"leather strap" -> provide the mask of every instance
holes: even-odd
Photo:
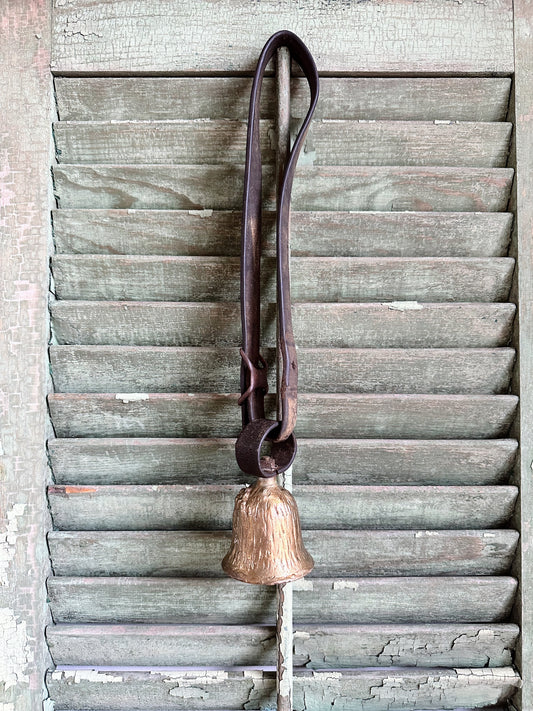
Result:
[[[237,458],[242,471],[259,476],[272,476],[287,469],[292,462],[296,449],[296,443],[292,434],[297,416],[297,361],[291,313],[289,263],[289,227],[291,191],[297,162],[318,100],[319,86],[318,72],[312,56],[300,38],[291,31],[283,30],[271,36],[261,52],[252,85],[248,123],[244,185],[241,255],[241,312],[242,330],[241,399],[243,430],[259,419],[268,424],[259,427],[255,425],[237,444]],[[267,391],[266,363],[260,354],[260,275],[261,237],[262,173],[259,124],[261,87],[266,67],[278,48],[286,46],[305,74],[311,94],[310,107],[298,133],[283,171],[278,194],[276,224],[277,304],[281,366],[278,397],[281,415],[281,421],[265,420],[264,397]],[[261,466],[260,449],[266,437],[273,442],[271,457]],[[292,450],[292,458],[287,456],[288,447]],[[257,440],[259,430],[266,433]]]

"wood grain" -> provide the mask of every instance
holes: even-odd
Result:
[[[293,492],[297,500],[302,528],[307,529],[446,529],[491,528],[504,525],[511,517],[518,492],[514,486],[419,486],[295,485]],[[56,485],[48,486],[48,496],[55,530],[201,530],[230,529],[235,497],[239,490],[238,486],[214,484],[192,485],[164,485],[94,486],[70,484]]]
[[[506,256],[513,216],[509,213],[349,212],[305,211],[291,210],[291,256],[432,257],[479,257]],[[54,239],[57,252],[80,254],[142,254],[185,256],[238,256],[240,252],[241,211],[129,210],[65,209],[53,210]],[[275,213],[264,211],[262,219],[263,254],[273,251],[275,236]]]
[[[439,438],[489,438],[506,436],[516,410],[517,398],[511,395],[388,395],[302,394],[299,399],[299,412],[296,432],[299,437],[355,438],[374,437],[434,439]],[[56,435],[60,437],[221,437],[238,436],[240,425],[236,395],[212,394],[120,394],[51,394],[48,400]],[[267,396],[267,414],[273,415],[274,402],[271,396]]]
[[[49,579],[47,584],[54,622],[144,623],[273,624],[275,612],[275,588],[246,585],[230,579],[202,579],[113,577],[73,578],[57,576]],[[507,576],[419,577],[319,579],[308,580],[296,586],[294,592],[294,620],[300,623],[338,623],[351,624],[355,619],[359,624],[453,622],[495,622],[507,619],[516,591],[516,579]]]
[[[277,3],[275,11],[261,3],[250,6],[246,0],[227,0],[214,6],[207,0],[197,0],[193,6],[170,3],[162,13],[154,13],[151,0],[103,0],[96,5],[90,0],[75,0],[67,5],[59,4],[54,8],[52,67],[55,73],[143,73],[165,74],[253,72],[261,48],[270,35],[282,27],[292,30],[304,38],[322,73],[342,74],[382,73],[477,74],[510,74],[513,70],[512,6],[509,0],[497,0],[481,5],[469,0],[458,5],[429,0],[422,4],[383,2],[378,5],[338,4],[326,6],[316,1],[308,4],[304,13],[291,2]]]
[[[519,533],[513,530],[493,530],[441,531],[408,530],[404,531],[307,530],[302,533],[305,546],[314,559],[316,565],[307,578],[335,578],[344,576],[475,575],[497,575],[506,573],[510,568]],[[225,577],[220,563],[230,547],[231,531],[162,531],[50,531],[47,537],[56,576],[132,576],[212,578]]]
[[[498,667],[510,665],[519,630],[515,624],[494,623],[481,625],[463,624],[415,624],[408,625],[385,624],[379,625],[295,625],[294,650],[294,665],[319,668],[398,666],[403,667]],[[133,666],[185,666],[192,662],[199,666],[239,666],[272,665],[274,661],[275,633],[273,628],[256,626],[142,625],[58,624],[47,627],[46,636],[55,664],[122,666],[126,660]],[[231,644],[226,643],[231,635]]]
[[[295,337],[299,347],[420,348],[471,348],[504,346],[509,342],[516,306],[510,303],[428,303],[399,302],[395,303],[294,303],[293,311]],[[241,340],[239,303],[99,302],[77,301],[56,301],[51,304],[52,325],[55,338],[60,344],[174,346],[238,346]],[[275,340],[275,311],[273,305],[264,305],[262,318],[264,346],[272,347]]]
[[[198,709],[218,709],[222,706],[227,709],[260,709],[275,702],[276,688],[274,672],[250,671],[174,671],[168,670],[146,671],[114,670],[86,672],[68,669],[48,672],[47,677],[49,688],[64,709],[86,709],[89,701],[93,709],[112,709],[128,711],[153,708],[185,710]],[[463,707],[484,707],[505,701],[520,684],[518,673],[511,666],[498,669],[443,669],[431,672],[425,669],[395,671],[389,670],[354,670],[336,673],[315,671],[299,671],[294,680],[294,711],[321,711],[325,704],[343,711],[366,708],[370,711],[388,711],[391,703],[407,705],[414,710],[452,708],[459,704]],[[361,702],[354,706],[354,699],[365,699],[364,708]]]
[[[297,169],[292,194],[292,206],[298,210],[337,210],[488,212],[506,211],[513,174],[512,168],[484,168],[356,166],[322,166],[300,165]],[[79,165],[71,164],[53,167],[55,191],[59,206],[67,208],[208,209],[238,209],[242,208],[243,168],[238,165],[184,165],[180,166],[158,165]],[[264,166],[264,208],[274,209],[273,171],[271,166]]]
[[[485,349],[312,349],[300,348],[298,352],[299,373],[298,392],[339,393],[456,393],[502,394],[508,391],[515,353],[511,348]],[[50,350],[52,376],[56,392],[70,393],[77,392],[234,392],[238,387],[240,356],[236,348],[190,348],[106,346],[52,346]],[[271,390],[275,389],[275,349],[262,350],[268,364]]]
[[[502,122],[359,121],[336,119],[315,119],[306,138],[300,163],[318,165],[379,165],[505,167],[512,125]],[[247,127],[243,120],[205,118],[188,120],[181,117],[162,121],[59,121],[53,127],[58,163],[97,164],[195,164],[244,163]],[[266,164],[275,162],[274,121],[261,118],[260,125],[261,161]],[[295,126],[291,132],[293,142],[299,127]]]
[[[58,77],[54,78],[59,116],[62,121],[131,120],[163,120],[176,118],[247,119],[252,78],[244,77],[97,77]],[[506,121],[511,81],[508,77],[405,77],[339,78],[320,76],[320,100],[314,114],[315,118],[418,121],[425,120],[480,121]],[[304,78],[291,77],[291,115],[302,119],[307,110],[307,84]],[[264,78],[262,90],[261,116],[271,119],[274,115],[274,89],[272,77]]]
[[[513,465],[518,443],[512,439],[478,440],[394,440],[381,439],[349,440],[301,439],[298,443],[298,454],[294,466],[295,484],[368,485],[392,484],[412,486],[423,485],[492,485],[506,483]],[[56,483],[94,486],[116,484],[142,484],[146,485],[169,484],[213,484],[213,471],[218,484],[236,484],[245,482],[247,477],[239,471],[234,458],[234,439],[169,439],[57,438],[49,441],[48,448]],[[83,502],[83,492],[78,491],[68,510],[74,515],[75,500]],[[420,515],[436,515],[436,510],[416,509]],[[97,505],[95,492],[87,492],[93,503]],[[469,498],[465,489],[465,502]],[[456,512],[462,510],[458,503]]]
[[[515,261],[510,258],[427,258],[299,257],[291,259],[291,298],[295,302],[420,301],[424,302],[469,301],[497,302],[507,300]],[[197,257],[93,255],[57,255],[51,260],[56,294],[59,299],[167,301],[237,301],[239,297],[240,260],[235,257]],[[262,299],[275,301],[275,261],[269,257],[262,260]]]

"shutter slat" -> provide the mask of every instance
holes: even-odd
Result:
[[[504,393],[508,390],[515,354],[512,348],[486,349],[401,349],[302,349],[298,351],[299,376],[298,385],[299,392],[338,393]],[[62,393],[147,392],[234,392],[238,384],[240,356],[236,348],[177,348],[94,346],[53,346],[50,350],[51,366],[55,391]],[[262,353],[269,366],[270,386],[274,388],[275,349],[263,349]]]
[[[501,484],[507,481],[516,456],[517,442],[512,439],[478,440],[357,440],[305,439],[298,440],[298,456],[294,464],[294,480],[296,484],[365,485],[379,484],[416,485],[480,485]],[[213,484],[213,471],[218,484],[237,484],[246,481],[246,476],[239,471],[234,457],[234,439],[167,439],[161,438],[124,439],[103,438],[93,439],[52,439],[47,443],[56,483],[88,485],[117,484]]]
[[[297,433],[300,437],[352,438],[363,437],[420,438],[488,438],[505,436],[515,414],[518,398],[511,395],[390,395],[302,394],[299,399],[299,411]],[[129,437],[236,437],[240,429],[237,414],[237,395],[211,394],[121,393],[115,394],[51,394],[48,399],[56,434],[60,437],[124,436]],[[267,413],[274,414],[274,396],[267,396]]]
[[[99,710],[112,708],[118,711],[140,709],[212,710],[219,709],[261,709],[276,703],[276,684],[274,672],[248,671],[177,671],[173,670],[131,671],[114,669],[88,672],[67,669],[47,672],[48,689],[60,708],[75,711],[89,708]],[[326,707],[334,707],[342,711],[363,708],[373,711],[390,711],[392,697],[396,708],[408,708],[413,710],[452,709],[458,706],[485,707],[504,702],[520,685],[520,676],[512,667],[481,669],[400,670],[357,670],[334,673],[323,671],[297,671],[294,680],[294,711],[322,711]],[[361,702],[354,706],[354,700],[364,699],[364,708]]]
[[[511,518],[518,491],[515,486],[339,486],[295,485],[294,489],[303,529],[450,529],[489,528],[503,525]],[[48,487],[48,498],[55,530],[166,530],[191,529],[201,530],[230,529],[234,500],[240,487],[228,485],[93,486],[72,484]]]
[[[267,587],[247,585],[228,579],[98,577],[94,578],[58,577],[48,579],[48,590],[54,622],[101,622],[240,624],[273,624],[276,607],[276,586]],[[356,619],[358,623],[461,622],[495,622],[507,619],[513,602],[517,584],[515,578],[503,576],[423,577],[316,579],[294,584],[294,618],[301,623],[352,623]]]
[[[292,206],[297,210],[365,210],[400,211],[404,210],[427,211],[506,211],[513,175],[513,169],[495,168],[321,166],[317,167],[303,165],[297,168],[292,194]],[[237,209],[242,209],[243,166],[233,165],[141,165],[70,165],[53,167],[55,192],[61,208]],[[274,186],[272,167],[265,166],[263,173],[265,186]],[[275,197],[273,190],[265,188],[267,209],[274,209]]]
[[[55,85],[59,116],[65,121],[125,120],[152,120],[208,118],[215,119],[247,119],[252,78],[238,77],[89,77],[79,78],[55,77]],[[423,120],[502,121],[506,118],[511,82],[509,78],[482,77],[388,78],[383,77],[338,79],[321,76],[320,81],[320,100],[314,113],[315,118],[402,120],[418,121]],[[307,110],[307,84],[304,78],[292,77],[291,82],[291,114],[302,119]],[[274,80],[267,76],[263,81],[261,117],[272,117],[275,97]]]
[[[345,531],[319,530],[303,532],[304,543],[315,562],[315,566],[308,579],[347,576],[458,575],[496,575],[508,572],[516,546],[518,531],[494,529],[482,531],[390,531]],[[220,563],[230,547],[231,531],[50,531],[47,538],[56,576],[92,576],[225,577]]]
[[[306,211],[291,210],[291,256],[315,256],[470,257],[506,256],[512,222],[511,213],[358,212]],[[57,252],[76,254],[146,254],[177,256],[238,256],[240,252],[241,212],[218,210],[130,210],[68,209],[53,210],[54,239]],[[263,254],[274,249],[275,227],[275,212],[264,211],[262,219]]]
[[[300,347],[310,347],[471,348],[504,346],[509,342],[516,306],[510,303],[443,303],[398,302],[394,303],[294,303],[293,308],[295,338]],[[52,329],[58,342],[64,344],[182,346],[204,346],[213,345],[238,347],[241,341],[239,303],[99,302],[76,300],[51,302]],[[275,307],[268,304],[263,310],[262,320],[265,332],[263,342],[266,347],[272,347],[275,341]]]
[[[312,122],[303,151],[300,164],[329,165],[386,165],[486,167],[506,167],[512,123],[448,122],[365,121],[317,119]],[[246,121],[209,119],[156,121],[126,121],[56,122],[53,126],[57,158],[59,163],[138,164],[183,164],[244,163],[247,131]],[[275,162],[274,122],[262,119],[260,123],[262,162],[266,164]]]
[[[496,667],[510,665],[519,630],[515,624],[497,624],[473,625],[457,624],[451,625],[438,624],[384,625],[295,625],[294,648],[295,667],[320,668],[397,666],[438,667]],[[130,666],[186,666],[192,663],[199,666],[242,666],[273,665],[275,661],[275,629],[271,627],[236,626],[160,625],[86,625],[61,624],[48,626],[46,636],[55,664],[121,666],[127,661]]]
[[[353,258],[302,257],[291,259],[291,297],[296,302],[333,302],[415,300],[434,302],[447,301],[497,302],[507,300],[514,267],[514,258]],[[51,261],[58,299],[107,300],[218,301],[236,301],[239,297],[239,259],[234,257],[181,257],[85,255],[56,255]],[[275,300],[274,260],[265,258],[263,267],[262,294],[265,300]]]

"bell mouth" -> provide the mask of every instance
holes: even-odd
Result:
[[[222,567],[225,573],[232,578],[241,582],[256,585],[265,585],[269,586],[293,582],[303,578],[313,570],[314,562],[312,558],[310,563],[300,569],[286,576],[282,576],[262,577],[258,572],[257,579],[253,570],[241,571],[232,569],[231,566],[226,564],[226,557],[222,563]]]

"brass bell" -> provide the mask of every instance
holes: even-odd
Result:
[[[299,516],[296,502],[291,493],[277,484],[276,477],[258,478],[255,484],[240,491],[236,498],[233,516],[233,535],[230,549],[222,562],[222,568],[230,576],[241,581],[254,584],[273,585],[300,579],[310,572],[314,566],[314,560],[305,548],[302,540]]]

